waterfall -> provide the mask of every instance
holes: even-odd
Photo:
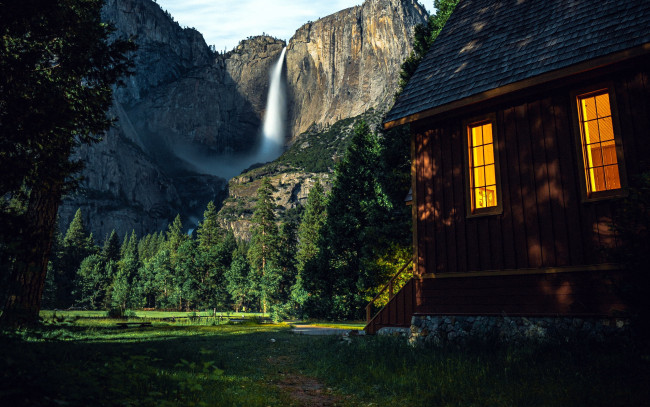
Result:
[[[286,46],[282,51],[279,59],[271,70],[270,75],[270,84],[262,130],[262,138],[257,160],[259,162],[267,162],[273,160],[279,156],[282,152],[285,141],[286,119],[286,87],[284,83],[282,74],[284,65],[286,50]]]
[[[261,140],[256,144],[257,148],[253,148],[247,153],[226,153],[216,157],[198,149],[186,146],[176,146],[174,152],[176,156],[190,165],[200,173],[216,175],[228,179],[238,175],[245,169],[254,164],[273,161],[281,155],[284,149],[287,124],[286,119],[287,109],[286,85],[283,76],[283,71],[285,60],[286,46],[282,51],[278,60],[272,67],[269,73],[270,84],[263,124],[260,132]]]

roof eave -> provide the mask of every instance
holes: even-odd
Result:
[[[442,105],[384,123],[383,127],[387,130],[402,125],[411,123],[420,120],[432,117],[491,99],[534,86],[541,85],[549,82],[585,72],[595,70],[619,62],[629,59],[645,55],[650,54],[650,43],[646,43],[639,46],[617,52],[552,71],[519,81],[508,84],[473,95]]]

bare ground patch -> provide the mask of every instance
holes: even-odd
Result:
[[[307,407],[329,407],[342,406],[343,402],[340,396],[333,394],[331,389],[327,388],[324,384],[313,378],[303,375],[287,371],[284,367],[292,362],[289,356],[268,357],[269,364],[274,365],[278,370],[278,374],[277,379],[273,381],[273,384],[278,387],[296,402],[296,406]]]

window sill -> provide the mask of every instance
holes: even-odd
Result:
[[[626,198],[629,194],[628,188],[622,188],[620,189],[605,191],[601,191],[593,193],[587,196],[583,196],[582,203],[598,202],[608,200],[619,199]]]
[[[503,210],[502,206],[497,206],[495,207],[490,208],[486,208],[479,210],[477,210],[472,213],[467,214],[466,217],[467,219],[484,217],[491,216],[499,215],[503,214]]]

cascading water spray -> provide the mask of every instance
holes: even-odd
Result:
[[[262,137],[256,149],[247,153],[224,154],[216,158],[197,150],[176,148],[175,154],[202,173],[216,175],[228,179],[240,174],[242,170],[250,167],[251,165],[273,161],[281,155],[284,149],[287,126],[286,122],[287,110],[286,86],[283,74],[285,60],[286,46],[282,51],[278,60],[272,67],[269,74],[269,90],[261,134]]]
[[[264,162],[273,160],[281,154],[285,141],[286,113],[286,91],[282,74],[286,51],[286,46],[282,51],[279,59],[273,68],[270,73],[270,83],[265,116],[264,118],[262,132],[262,139],[258,156],[258,162]]]

